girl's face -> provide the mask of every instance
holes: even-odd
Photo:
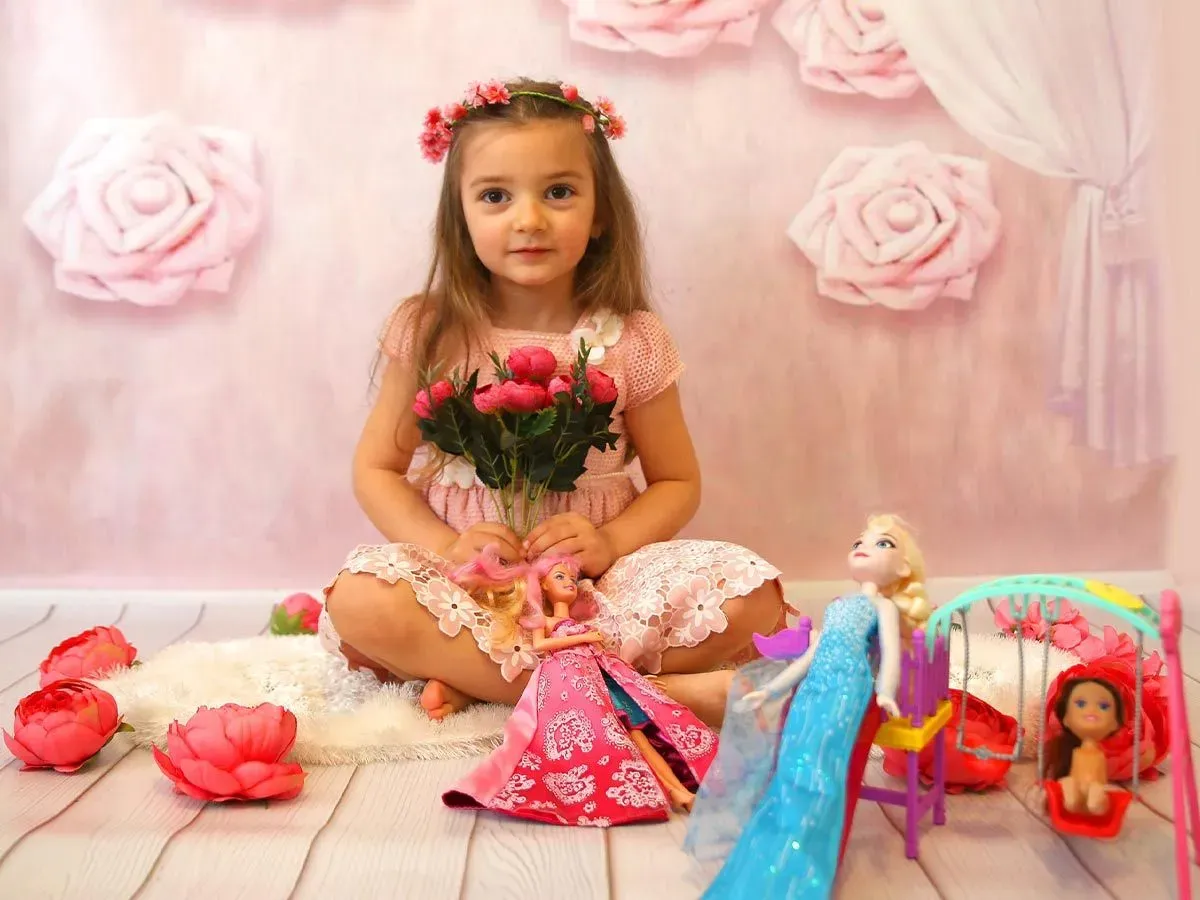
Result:
[[[1062,724],[1079,738],[1090,740],[1103,740],[1116,731],[1119,726],[1115,701],[1111,692],[1105,685],[1094,682],[1085,682],[1074,686],[1068,700],[1065,718]]]
[[[571,281],[591,239],[601,232],[596,223],[594,179],[585,132],[577,119],[536,121],[522,124],[499,122],[473,124],[462,154],[461,197],[466,223],[477,256],[495,278],[521,287],[542,287]]]
[[[860,583],[872,583],[882,588],[892,585],[911,574],[911,570],[898,537],[890,532],[868,528],[853,542],[848,558],[848,564],[853,578]]]
[[[576,597],[578,592],[577,580],[565,565],[555,565],[540,583],[545,597],[550,603],[572,603]]]

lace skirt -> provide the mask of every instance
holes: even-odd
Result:
[[[695,540],[677,540],[649,545],[617,561],[598,581],[582,581],[580,589],[594,593],[601,613],[593,623],[607,639],[610,648],[643,672],[658,673],[664,651],[676,647],[695,647],[712,634],[723,632],[728,624],[723,607],[728,599],[744,596],[780,576],[779,570],[751,551],[731,543]],[[411,586],[419,603],[438,621],[440,631],[452,638],[467,629],[480,649],[499,665],[504,678],[509,681],[536,666],[538,659],[525,635],[501,647],[491,642],[491,616],[448,578],[449,564],[437,554],[413,544],[361,545],[350,554],[341,572],[368,573],[393,585],[402,579]],[[320,623],[321,641],[330,652],[338,652],[341,642],[329,614],[323,611]],[[781,611],[779,626],[783,624],[787,609]]]

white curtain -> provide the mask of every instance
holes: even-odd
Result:
[[[1060,284],[1061,320],[1050,401],[1054,408],[1073,418],[1077,441],[1106,452],[1117,466],[1159,460],[1168,455],[1163,410],[1162,311],[1157,267],[1149,231],[1147,166],[1154,113],[1152,99],[1159,4],[1153,0],[876,0],[929,89],[955,121],[989,148],[1043,175],[1073,179],[1078,185],[1063,237]]]

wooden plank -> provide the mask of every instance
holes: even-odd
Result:
[[[355,766],[311,767],[301,796],[291,801],[240,804],[228,803],[201,805],[196,801],[176,796],[173,802],[195,806],[200,811],[189,826],[175,833],[138,895],[138,900],[177,900],[184,896],[238,900],[258,900],[290,897],[316,837],[326,827],[353,774]],[[359,896],[350,890],[332,896]]]
[[[1106,841],[1063,835],[1058,836],[1075,857],[1107,890],[1108,895],[1118,900],[1144,900],[1151,897],[1178,900],[1174,874],[1173,833],[1169,825],[1147,808],[1135,802],[1129,806],[1121,834],[1114,840]],[[1023,764],[1011,769],[1008,780],[1010,795],[1047,829],[1053,831],[1042,805],[1042,796],[1035,783],[1035,765]]]
[[[49,618],[53,611],[53,604],[46,604],[21,603],[21,604],[0,605],[0,645],[33,628]]]
[[[523,821],[493,813],[478,813],[467,864],[462,900],[608,900],[609,896],[605,834],[602,829],[586,827],[567,827]]]
[[[477,759],[450,760],[375,764],[359,767],[330,820],[314,843],[291,900],[320,900],[335,896],[435,900],[457,900],[461,896],[475,814],[442,806],[441,793],[481,761]]]
[[[693,881],[696,875],[692,860],[682,849],[688,819],[674,814],[668,822],[608,829],[606,833],[611,895],[614,900],[640,900],[649,896],[659,900],[695,900],[701,893],[700,881]]]
[[[11,787],[15,798],[14,821],[8,822],[7,812],[0,815],[0,896],[5,896],[4,885],[18,886],[39,896],[88,900],[97,896],[130,896],[143,883],[171,835],[191,822],[199,812],[199,804],[180,803],[147,752],[130,753],[130,743],[123,736],[105,748],[100,757],[76,775],[65,777],[55,773],[19,772],[14,765],[0,773],[0,796]],[[206,606],[196,619],[194,609],[134,607],[126,618],[140,635],[139,654],[148,657],[177,638],[200,641],[243,637],[264,630],[265,611],[230,605]],[[180,634],[181,623],[191,620],[192,625]]]
[[[23,631],[4,643],[0,656],[0,709],[10,708],[22,696],[37,686],[36,674],[32,680],[34,686],[14,695],[16,685],[28,683],[30,675],[36,673],[39,664],[58,643],[82,631],[97,625],[117,624],[125,609],[113,601],[93,604],[58,604],[53,607],[50,614],[33,627]]]
[[[867,898],[874,900],[938,900],[942,895],[926,871],[921,860],[908,860],[904,854],[904,840],[902,826],[898,828],[885,816],[879,803],[859,802],[837,887],[837,895],[848,900]]]
[[[931,882],[945,900],[1005,900],[1028,893],[1037,896],[1053,896],[1057,900],[1096,900],[1105,890],[1070,851],[1066,844],[1037,819],[1033,818],[1009,791],[947,796],[947,825],[934,827],[928,814],[921,822],[919,860]],[[868,782],[894,788],[901,787],[902,783],[883,774],[878,761],[868,765]],[[898,829],[903,829],[905,810],[900,806],[882,805],[883,813]]]

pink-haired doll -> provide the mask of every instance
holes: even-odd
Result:
[[[689,810],[696,790],[716,755],[717,736],[686,707],[674,701],[602,645],[602,634],[582,622],[597,615],[596,601],[578,587],[579,564],[570,557],[542,558],[532,564],[506,565],[492,547],[457,572],[454,577],[493,618],[493,628],[514,633],[521,627],[532,633],[533,646],[541,658],[506,725],[502,746],[442,796],[447,807],[485,809],[552,824],[607,826],[669,818],[670,808]]]

